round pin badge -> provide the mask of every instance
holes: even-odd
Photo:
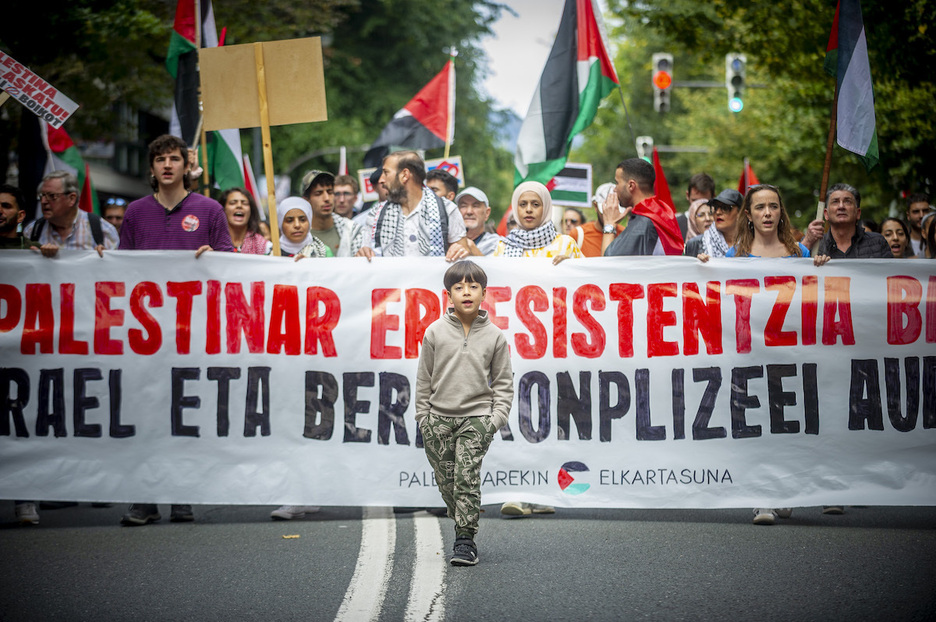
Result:
[[[199,226],[200,222],[198,218],[194,215],[190,214],[190,215],[185,216],[182,222],[182,228],[187,232],[194,232]]]

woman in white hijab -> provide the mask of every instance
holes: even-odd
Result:
[[[552,220],[552,204],[548,189],[541,182],[529,181],[519,184],[512,195],[511,205],[518,227],[510,231],[507,237],[499,243],[493,255],[507,257],[552,257],[557,264],[570,257],[577,258],[584,257],[574,239],[567,235],[559,234]]]
[[[311,206],[308,201],[300,197],[288,197],[277,206],[277,217],[280,233],[280,243],[281,255],[285,257],[301,256],[308,257],[324,257],[333,256],[330,250],[319,240],[309,234],[312,215]]]

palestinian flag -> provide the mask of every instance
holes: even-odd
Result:
[[[827,48],[825,68],[837,81],[836,141],[840,146],[860,156],[867,170],[872,169],[879,160],[878,144],[874,108],[874,100],[866,37],[859,0],[839,0]]]
[[[218,43],[217,32],[210,0],[179,0],[166,63],[169,73],[175,80],[175,95],[169,134],[181,137],[187,144],[194,147],[199,143],[199,125],[200,117],[198,91],[199,85],[197,51],[198,47],[216,47]],[[245,184],[241,167],[240,130],[231,129],[208,133],[206,137],[208,152],[206,161],[210,179],[220,188],[241,187]]]
[[[592,175],[592,168],[590,164],[575,164],[569,163],[546,185],[552,200],[556,205],[579,207],[591,207]]]
[[[654,187],[654,194],[656,198],[670,207],[675,215],[675,205],[673,201],[666,177],[660,161],[657,148],[654,147],[652,153],[652,162],[655,174]]]
[[[566,0],[557,35],[519,134],[515,162],[515,184],[525,181],[534,180],[545,184],[564,168],[573,138],[593,122],[600,102],[618,83],[616,72],[608,56],[605,33],[597,0]]]
[[[364,158],[364,168],[372,168],[380,166],[384,157],[390,153],[391,147],[397,147],[422,150],[442,147],[452,143],[454,132],[455,80],[454,62],[450,59],[439,73],[417,93],[415,97],[396,113],[393,118],[385,127]]]

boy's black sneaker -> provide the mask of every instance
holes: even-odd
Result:
[[[454,553],[450,561],[451,565],[456,566],[472,566],[477,564],[479,560],[476,546],[473,540],[469,538],[457,538],[454,545]]]

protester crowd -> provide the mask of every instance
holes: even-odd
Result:
[[[712,177],[703,173],[692,176],[685,194],[687,211],[677,214],[673,207],[654,196],[654,167],[638,157],[622,161],[613,173],[614,182],[601,184],[592,199],[594,220],[587,220],[593,210],[565,209],[557,221],[548,188],[539,182],[521,182],[512,195],[506,235],[498,235],[491,220],[492,205],[483,189],[472,185],[459,192],[457,180],[445,171],[426,171],[424,160],[414,151],[391,152],[371,179],[380,199],[369,206],[362,204],[356,179],[316,169],[305,174],[296,195],[279,202],[275,213],[280,255],[301,258],[359,257],[364,258],[438,256],[451,263],[471,256],[550,257],[555,265],[567,259],[646,255],[687,255],[703,261],[723,257],[811,257],[816,265],[848,258],[936,258],[936,214],[926,194],[910,195],[902,218],[887,218],[879,225],[862,219],[860,190],[843,182],[828,188],[823,219],[812,221],[803,233],[795,230],[783,201],[781,189],[767,184],[752,185],[745,194],[731,188],[717,190]],[[242,188],[225,188],[218,201],[193,191],[188,148],[182,140],[168,135],[157,138],[149,147],[150,181],[154,192],[123,207],[108,207],[103,217],[81,208],[75,175],[60,170],[45,176],[38,190],[43,215],[23,228],[28,209],[19,187],[0,185],[0,249],[27,249],[48,258],[57,258],[59,249],[128,250],[189,250],[197,256],[210,251],[268,255],[274,252],[267,221],[252,195]],[[156,504],[134,503],[122,519],[124,525],[145,525],[161,519]],[[22,523],[39,524],[36,501],[16,501],[16,517]],[[512,501],[501,508],[504,514],[552,513],[553,508]],[[273,519],[292,519],[317,510],[313,507],[284,506],[271,513]],[[789,516],[790,509],[755,509],[755,524],[772,524],[777,517]],[[194,521],[191,505],[172,505],[171,521]],[[825,508],[829,514],[842,508]]]

